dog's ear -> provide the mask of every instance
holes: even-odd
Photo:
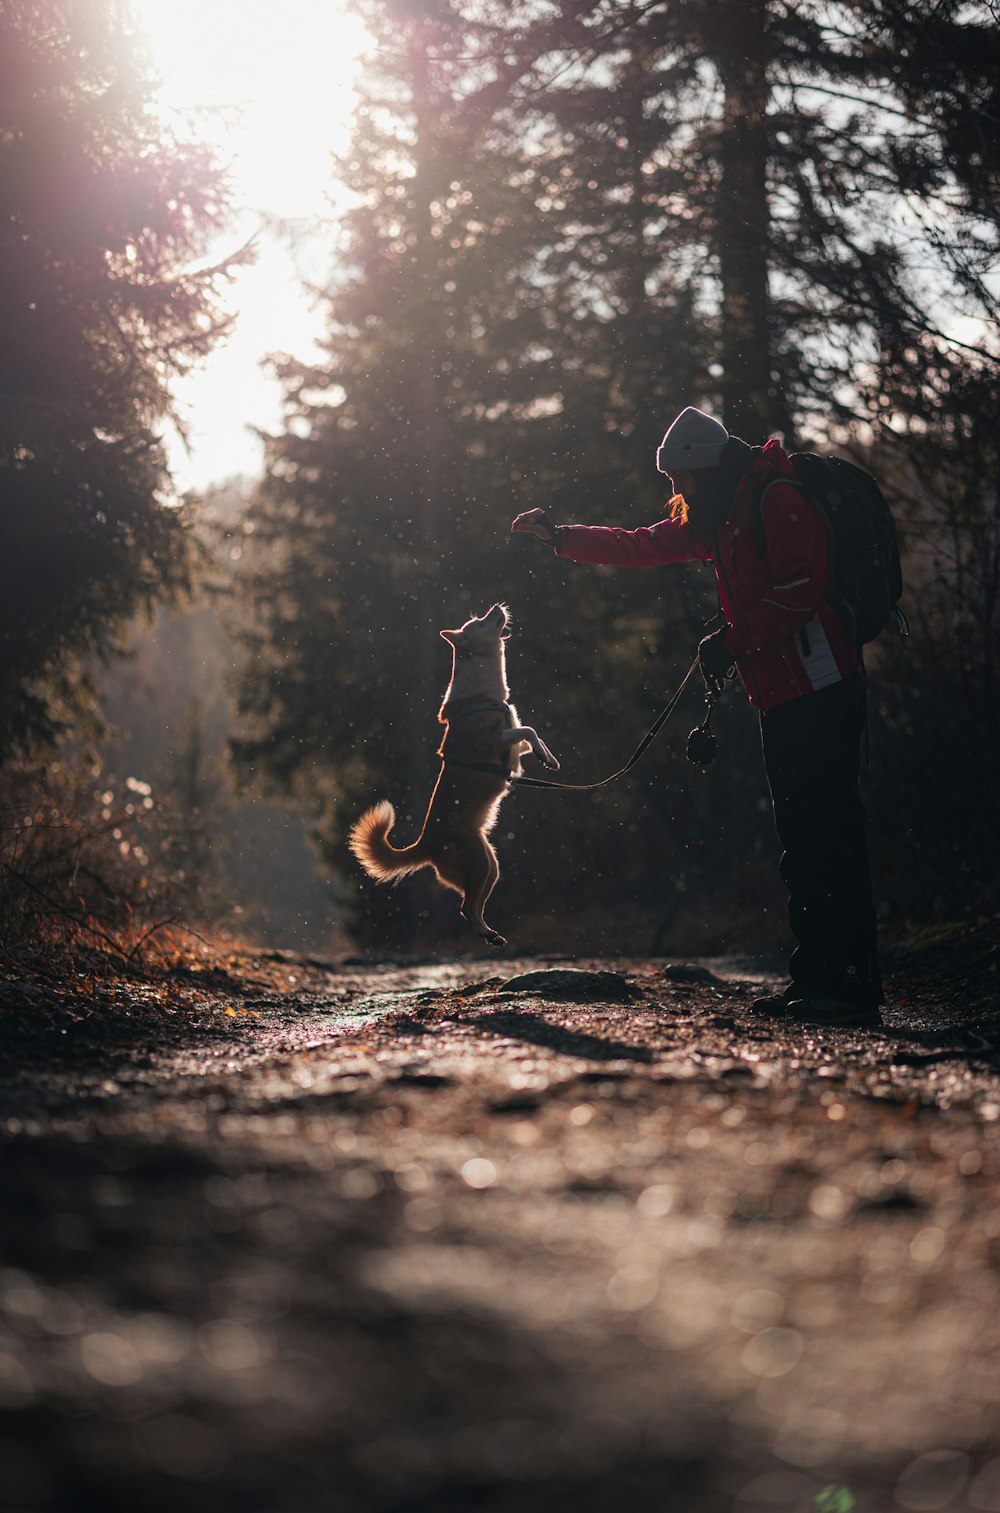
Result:
[[[440,637],[445,640],[455,648],[462,637],[462,630],[452,630],[442,629],[439,633]]]

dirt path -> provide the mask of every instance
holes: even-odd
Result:
[[[1000,1510],[1000,1090],[995,953],[982,952],[964,989],[924,970],[933,953],[899,963],[893,1024],[885,1033],[777,1031],[746,1012],[765,975],[744,962],[519,961],[320,967],[293,958],[217,957],[149,983],[57,985],[8,979],[0,996],[0,1406],[0,1507],[27,1512],[352,1513],[356,1509],[502,1513],[555,1509],[720,1510]]]

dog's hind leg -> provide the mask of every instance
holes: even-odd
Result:
[[[506,944],[505,938],[486,923],[483,914],[486,903],[496,885],[499,875],[499,866],[495,851],[486,839],[482,838],[481,851],[467,872],[468,884],[464,893],[461,913],[476,932],[490,944],[497,946]]]

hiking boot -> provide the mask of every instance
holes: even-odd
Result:
[[[806,990],[803,985],[791,982],[779,993],[762,996],[752,1001],[749,1006],[749,1012],[762,1017],[787,1017],[791,999],[804,997]]]
[[[812,994],[800,992],[799,996],[791,996],[784,1010],[784,1017],[798,1020],[803,1023],[834,1028],[874,1028],[882,1026],[879,1007],[829,994]]]

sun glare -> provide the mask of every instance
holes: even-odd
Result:
[[[253,473],[260,465],[260,447],[248,427],[272,428],[279,416],[279,391],[259,367],[268,352],[287,351],[308,357],[318,321],[302,288],[303,277],[322,277],[325,250],[322,236],[309,231],[306,222],[331,214],[331,153],[346,146],[355,99],[354,86],[367,38],[360,21],[335,0],[134,0],[135,15],[148,43],[156,85],[155,105],[182,135],[196,135],[213,146],[233,185],[234,225],[215,252],[220,257],[253,236],[257,250],[257,264],[239,274],[230,298],[239,320],[232,340],[179,388],[176,400],[189,428],[190,454],[172,444],[171,459],[178,488],[198,488],[239,472]],[[292,244],[268,228],[274,217],[301,223]]]
[[[160,80],[158,103],[162,109],[196,113],[198,126],[231,166],[239,196],[248,206],[285,216],[304,216],[320,210],[329,175],[329,151],[343,145],[354,103],[353,87],[357,61],[366,37],[359,21],[334,0],[182,0],[137,0],[137,18],[150,44],[154,71]]]

